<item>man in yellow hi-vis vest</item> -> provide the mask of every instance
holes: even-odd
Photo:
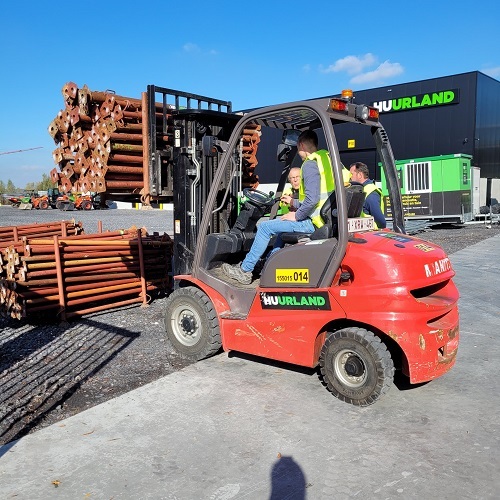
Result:
[[[241,264],[233,265],[226,263],[222,265],[223,272],[229,277],[243,284],[250,284],[252,280],[252,273],[258,261],[264,253],[272,236],[277,235],[273,251],[282,247],[283,243],[278,235],[287,232],[312,233],[315,228],[323,226],[323,221],[320,215],[320,210],[330,194],[335,188],[331,163],[329,153],[325,150],[318,150],[318,138],[315,132],[311,130],[301,132],[297,142],[297,151],[303,162],[301,168],[301,182],[299,188],[299,196],[297,200],[288,195],[283,195],[281,200],[290,206],[294,207],[297,211],[290,211],[279,218],[261,222],[258,226],[254,241],[247,255]]]
[[[299,190],[301,182],[301,169],[298,167],[291,167],[288,174],[288,179],[290,186],[284,189],[282,194],[282,198],[287,195],[294,199],[299,199]],[[297,209],[290,203],[285,203],[284,201],[280,201],[281,213],[283,214],[289,211],[296,211]]]
[[[366,164],[361,162],[357,162],[350,165],[351,179],[352,184],[359,184],[363,186],[363,191],[365,194],[365,199],[361,215],[362,217],[367,216],[371,216],[374,218],[375,228],[382,229],[386,227],[386,220],[384,214],[384,208],[382,192],[369,177],[369,170]]]

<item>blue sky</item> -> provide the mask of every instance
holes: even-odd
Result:
[[[110,89],[123,96],[139,98],[149,83],[161,86],[231,101],[235,110],[335,94],[346,88],[359,90],[479,70],[500,80],[500,38],[498,24],[500,9],[498,1],[454,2],[426,1],[338,2],[334,0],[310,1],[192,1],[179,2],[152,0],[145,2],[120,1],[46,2],[28,0],[23,2],[4,2],[0,10],[0,153],[35,148],[41,149],[0,155],[0,180],[10,180],[23,189],[27,182],[37,182],[54,167],[52,152],[56,147],[46,128],[64,106],[61,88],[70,81],[95,91]]]

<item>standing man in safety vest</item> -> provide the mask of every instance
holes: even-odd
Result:
[[[386,220],[384,214],[384,206],[382,192],[375,184],[373,180],[369,179],[369,170],[366,164],[361,162],[357,162],[350,165],[351,179],[352,184],[359,184],[363,186],[363,191],[365,194],[365,199],[361,216],[372,216],[374,219],[376,229],[382,229],[386,227]]]
[[[301,168],[301,181],[299,187],[299,198],[295,199],[288,195],[282,195],[281,201],[296,209],[296,211],[290,211],[279,218],[261,222],[257,227],[257,232],[251,248],[242,263],[233,266],[227,263],[222,264],[222,271],[229,277],[243,284],[250,284],[252,280],[252,273],[258,261],[266,250],[272,236],[277,235],[273,251],[282,247],[283,243],[278,235],[287,232],[312,233],[316,227],[320,227],[324,224],[319,211],[335,187],[329,153],[325,150],[318,150],[318,138],[315,132],[311,130],[301,132],[297,142],[297,151],[303,162]]]

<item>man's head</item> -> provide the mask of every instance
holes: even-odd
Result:
[[[298,189],[300,185],[301,179],[301,169],[297,167],[294,167],[290,169],[288,176],[288,180],[294,189]]]
[[[356,162],[350,165],[351,179],[353,182],[364,183],[369,177],[369,170],[366,164],[360,162]]]
[[[297,142],[297,148],[299,156],[304,160],[308,154],[315,152],[318,148],[318,139],[317,135],[314,131],[310,130],[304,130],[299,136]]]

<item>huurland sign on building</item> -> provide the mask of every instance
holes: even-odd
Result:
[[[375,101],[372,105],[378,109],[380,113],[414,109],[433,106],[438,106],[450,104],[454,104],[459,102],[459,89],[454,89],[422,94],[393,98],[389,100]]]

